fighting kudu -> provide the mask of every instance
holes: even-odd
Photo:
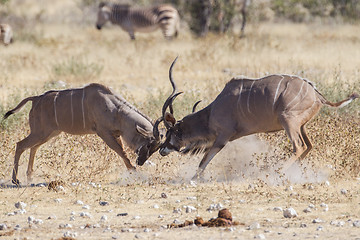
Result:
[[[305,124],[315,116],[323,105],[338,107],[343,106],[360,96],[355,93],[345,100],[335,103],[329,102],[314,86],[310,81],[296,76],[282,75],[272,75],[257,79],[235,78],[228,82],[225,87],[212,103],[200,111],[187,115],[181,121],[176,121],[172,112],[165,112],[178,94],[172,76],[172,69],[176,59],[170,67],[169,75],[170,81],[173,87],[173,91],[164,104],[162,110],[162,119],[167,129],[166,139],[160,148],[160,155],[165,156],[174,151],[185,153],[205,152],[194,179],[202,174],[205,168],[216,154],[229,142],[250,134],[266,132],[274,132],[284,129],[293,145],[293,155],[283,166],[284,171],[288,168],[298,159],[304,158],[311,149],[312,145],[306,133]]]
[[[4,119],[20,110],[28,101],[32,101],[32,108],[29,114],[29,123],[31,132],[26,138],[18,142],[16,148],[12,180],[13,184],[19,184],[17,177],[19,161],[21,155],[25,150],[30,148],[30,155],[27,172],[28,181],[31,181],[35,154],[38,148],[47,141],[63,132],[76,135],[85,134],[97,134],[113,150],[122,157],[128,170],[134,170],[135,168],[130,162],[123,148],[121,139],[133,150],[138,154],[137,162],[145,162],[154,152],[158,150],[160,143],[160,137],[157,126],[160,122],[157,122],[153,125],[152,121],[130,104],[122,97],[114,93],[108,88],[102,85],[93,83],[82,88],[46,92],[42,95],[29,97],[21,101],[16,107],[5,114]]]

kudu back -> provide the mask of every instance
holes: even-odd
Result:
[[[28,101],[32,101],[32,107],[29,114],[29,123],[31,132],[26,138],[18,142],[16,148],[12,180],[13,184],[19,184],[17,177],[19,161],[21,154],[26,150],[30,148],[30,155],[27,172],[28,181],[31,181],[35,154],[38,148],[47,141],[63,132],[76,135],[83,134],[97,134],[113,150],[122,157],[128,170],[135,169],[128,158],[123,148],[121,139],[133,150],[138,154],[137,162],[145,162],[148,157],[159,148],[160,141],[159,134],[157,131],[158,127],[154,128],[151,120],[126,101],[124,98],[114,93],[108,88],[100,84],[94,83],[81,88],[51,91],[46,92],[40,95],[26,98],[19,103],[16,107],[5,114],[4,119],[20,110]]]
[[[188,115],[177,122],[172,113],[165,112],[178,94],[172,76],[172,68],[176,59],[170,68],[169,75],[170,81],[173,87],[173,91],[164,104],[161,118],[167,128],[166,139],[160,148],[160,154],[164,156],[173,151],[184,153],[192,153],[205,152],[204,156],[201,161],[194,179],[202,174],[205,168],[216,154],[230,141],[255,133],[265,133],[285,130],[293,146],[293,153],[291,157],[283,166],[284,171],[288,168],[298,159],[304,158],[311,149],[312,145],[306,133],[305,125],[317,114],[323,105],[334,107],[344,106],[360,96],[354,93],[348,98],[336,103],[329,102],[314,86],[311,82],[298,76],[280,75],[271,75],[258,79],[234,78],[227,83],[225,87],[212,103],[200,111]]]

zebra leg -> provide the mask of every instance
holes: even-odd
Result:
[[[131,39],[131,40],[135,40],[135,36],[133,31],[129,31],[129,35]]]

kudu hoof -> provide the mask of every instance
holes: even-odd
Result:
[[[12,183],[18,186],[20,185],[20,181],[17,179],[13,180],[15,179],[12,179]]]

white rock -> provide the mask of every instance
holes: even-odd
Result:
[[[190,213],[197,210],[195,207],[191,206],[186,206],[186,213]]]
[[[196,185],[197,187],[197,183],[194,181],[190,181],[190,185],[195,187]]]
[[[247,229],[249,230],[258,229],[260,228],[260,224],[257,222],[252,223]]]
[[[196,200],[198,198],[194,196],[191,196],[186,198],[189,200]]]
[[[314,223],[321,223],[324,221],[318,218],[315,219],[311,222]]]
[[[25,214],[26,212],[26,210],[24,209],[21,209],[14,211],[15,216],[17,214]]]
[[[101,216],[100,222],[101,221],[107,221],[108,219],[109,218],[105,215]]]
[[[160,219],[164,218],[164,215],[159,215],[158,218],[162,218]]]
[[[22,202],[17,202],[16,204],[15,202],[15,207],[19,209],[26,209],[24,208],[28,205],[26,203]]]
[[[325,181],[325,185],[328,186],[330,186],[330,182],[329,181]]]
[[[122,227],[121,232],[133,232],[133,229],[129,228],[123,228]]]
[[[62,199],[58,198],[53,200],[55,201],[53,202],[60,203],[62,202]]]
[[[77,205],[84,205],[83,201],[79,200],[78,200],[74,203]]]
[[[7,216],[14,216],[16,214],[13,212],[9,212],[11,213],[7,213]]]
[[[82,209],[88,209],[86,210],[90,209],[90,206],[88,205],[84,205],[83,204]]]
[[[133,219],[136,220],[140,219],[142,217],[138,216],[134,216]]]
[[[211,211],[220,210],[224,208],[224,206],[220,203],[216,204],[211,204],[207,210],[207,211]]]
[[[176,219],[172,222],[176,224],[182,224],[180,223],[182,222],[177,219]]]
[[[154,205],[153,206],[154,209],[159,209],[159,205],[156,204]]]
[[[239,203],[242,204],[246,203],[246,200],[239,200]]]
[[[68,231],[64,233],[63,236],[65,237],[69,237],[73,238],[77,237],[77,233],[76,232],[72,232]]]
[[[256,239],[266,239],[264,235],[263,234],[259,234],[254,237]]]
[[[61,186],[56,186],[56,191],[59,192],[65,192],[65,188],[64,187],[60,185]]]
[[[290,186],[286,188],[285,191],[293,191],[293,188],[294,187]]]
[[[75,221],[75,216],[71,216],[69,220],[71,221]]]
[[[36,219],[32,222],[35,222],[33,223],[39,225],[43,224],[43,220],[39,219]]]
[[[316,230],[317,231],[322,231],[323,230],[323,226],[318,226]]]
[[[91,218],[91,215],[87,212],[82,212],[78,215],[80,215],[80,217],[87,218]]]
[[[347,194],[347,190],[346,189],[342,189],[340,190],[341,194],[347,195],[345,194]]]
[[[356,227],[360,228],[360,220],[357,220],[353,222],[353,226]]]
[[[30,223],[34,223],[32,222],[36,219],[32,216],[29,216],[27,220],[29,224]]]
[[[174,208],[173,213],[181,213],[181,209],[177,208],[179,209],[175,209]]]
[[[76,212],[73,211],[69,214],[72,215],[76,215]]]
[[[276,211],[283,211],[282,207],[274,207],[273,210]]]
[[[5,223],[1,223],[0,226],[0,230],[6,230],[7,229],[7,225]]]
[[[298,216],[295,210],[296,209],[290,208],[286,208],[288,209],[283,210],[283,216],[286,218],[291,218],[296,217]]]
[[[306,213],[310,213],[311,212],[311,208],[307,207],[309,208],[304,209],[303,212]]]
[[[316,208],[315,207],[315,205],[311,204],[309,204],[308,207],[312,209]]]
[[[151,229],[147,228],[146,229],[145,227],[144,232],[151,232]]]

